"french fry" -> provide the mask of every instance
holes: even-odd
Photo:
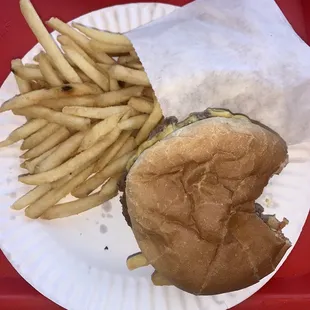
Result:
[[[69,107],[64,107],[62,111],[64,114],[90,118],[97,119],[104,119],[111,116],[115,114],[125,113],[131,109],[130,107],[126,106],[116,106],[103,108],[93,107],[87,107],[71,106],[67,106]]]
[[[88,129],[90,125],[90,121],[89,119],[76,116],[72,115],[67,115],[61,112],[56,111],[40,106],[33,107],[27,107],[22,109],[14,110],[15,115],[22,115],[35,118],[39,117],[51,122],[67,127],[69,129],[74,130],[83,131]]]
[[[58,86],[60,86],[64,84],[63,82],[57,74],[56,72],[50,63],[45,53],[41,52],[39,55],[39,67],[42,74],[42,75],[47,82],[47,83],[53,87]]]
[[[16,75],[22,79],[27,80],[25,81],[38,80],[45,80],[45,79],[41,72],[39,68],[30,68],[23,66],[16,66],[15,64],[14,68],[11,68],[13,74]]]
[[[51,170],[37,174],[33,175],[25,175],[19,176],[19,181],[23,183],[28,184],[38,185],[58,180],[63,177],[75,171],[75,170],[89,162],[98,156],[103,152],[111,145],[115,142],[120,134],[120,129],[115,129],[104,139],[95,144],[94,146],[70,159],[66,162],[60,166]]]
[[[23,15],[32,31],[46,51],[49,56],[50,56],[60,72],[61,72],[68,82],[73,83],[81,83],[81,80],[74,70],[65,59],[63,55],[58,47],[44,26],[44,25],[29,0],[20,0],[20,8]]]
[[[154,92],[154,90],[150,87],[145,87],[143,91],[143,96],[144,96],[152,100],[153,100]]]
[[[93,66],[97,65],[96,64],[95,61],[91,58],[89,56],[84,50],[69,37],[65,35],[59,35],[57,38],[58,42],[63,46],[65,46],[67,45],[72,47],[73,48],[82,56]]]
[[[140,129],[146,121],[148,119],[148,115],[144,114],[136,116],[134,116],[126,120],[119,122],[118,127],[122,130],[129,130]]]
[[[32,68],[39,69],[39,65],[38,64],[26,63],[24,66],[28,68]]]
[[[71,39],[78,45],[92,58],[99,62],[101,62],[109,64],[114,64],[115,62],[112,58],[105,53],[100,53],[96,52],[90,47],[89,43],[89,39],[79,32],[67,24],[58,19],[53,17],[48,21],[47,22],[48,25],[55,30],[56,30],[60,33],[67,36]]]
[[[80,152],[87,149],[92,146],[99,140],[114,129],[117,125],[122,115],[123,114],[115,114],[94,125],[85,135],[82,141],[79,149],[78,152]]]
[[[0,142],[0,148],[3,147],[13,144],[16,142],[26,138],[43,127],[47,124],[47,121],[43,119],[35,119],[29,121],[23,125],[14,130],[7,138],[6,140]]]
[[[118,81],[115,79],[110,78],[110,91],[116,91],[121,89],[121,87],[119,85]]]
[[[45,126],[41,128],[36,132],[31,135],[25,139],[21,146],[21,150],[31,149],[43,141],[51,135],[60,128],[60,125],[52,123],[50,123]]]
[[[0,112],[2,112],[14,109],[18,109],[38,104],[40,101],[48,99],[56,99],[77,96],[93,95],[102,93],[99,87],[93,84],[85,83],[83,84],[71,84],[55,87],[48,89],[42,89],[34,91],[24,94],[16,96],[9,100],[4,103],[0,108]]]
[[[129,68],[131,68],[137,70],[144,70],[144,68],[142,64],[133,62],[134,63],[126,63],[125,66]]]
[[[55,132],[47,139],[43,141],[39,144],[33,148],[22,155],[21,154],[21,158],[25,158],[29,159],[37,157],[41,155],[52,148],[68,138],[70,135],[70,133],[66,128],[62,127]]]
[[[38,186],[37,186],[33,189],[24,195],[15,202],[11,207],[11,209],[17,210],[21,210],[28,206],[29,205],[35,202],[39,199],[49,191],[50,191],[52,187],[51,184],[43,184]]]
[[[122,132],[119,138],[114,144],[109,147],[101,157],[96,164],[94,168],[94,173],[99,171],[105,168],[109,163],[112,159],[116,159],[118,155],[120,158],[123,155],[132,151],[136,148],[136,144],[133,137],[131,137],[134,142],[133,142],[130,147],[128,143],[126,146],[126,143],[129,139],[132,132],[128,131],[124,132]],[[121,152],[124,152],[120,157],[119,154]],[[134,147],[132,149],[131,147],[134,143]],[[123,150],[124,149],[126,149],[125,152]]]
[[[112,65],[116,63],[116,61],[110,56],[106,53],[101,51],[100,52],[96,51],[91,48],[90,47],[91,53],[91,57],[98,62],[105,63],[103,64],[108,64]]]
[[[151,131],[155,128],[162,118],[162,112],[159,104],[157,100],[154,104],[154,108],[152,112],[149,116],[149,117],[146,121],[142,127],[139,131],[136,137],[136,143],[139,145],[147,139]]]
[[[119,63],[117,64],[124,65],[131,62],[135,61],[139,61],[139,58],[136,56],[128,55],[126,56],[121,56],[119,57],[117,62]]]
[[[116,155],[114,159],[117,159],[130,152],[136,149],[138,145],[136,143],[134,137],[129,137],[129,138],[122,147]]]
[[[85,164],[81,166],[76,169],[71,173],[57,180],[52,182],[52,188],[59,188],[65,184],[66,184],[73,178],[83,171],[87,168],[96,163],[97,159],[99,158],[102,153],[97,156],[93,158]],[[89,175],[93,174],[92,173],[91,171]]]
[[[41,217],[43,219],[49,220],[53,219],[62,218],[70,216],[79,214],[86,211],[98,206],[107,201],[111,199],[117,195],[117,192],[114,192],[109,195],[104,196],[104,195],[95,194],[88,197],[69,202],[56,205],[47,210]]]
[[[14,75],[20,92],[21,94],[26,93],[32,90],[31,86],[29,82],[29,81],[22,79],[16,75]],[[11,61],[11,67],[14,69],[15,66],[22,66],[23,64],[21,60],[19,59],[15,59]]]
[[[104,184],[102,186],[99,192],[100,197],[101,196],[105,196],[109,195],[113,193],[116,195],[118,192],[118,183],[121,177],[122,177],[122,173],[118,173],[112,177]]]
[[[63,163],[72,156],[79,147],[85,135],[85,133],[83,132],[79,132],[74,135],[70,137],[59,145],[57,149],[49,156],[37,165],[35,172],[36,173],[44,172],[52,169],[62,164]]]
[[[102,72],[108,72],[108,71],[112,66],[114,64],[99,63],[98,61],[96,64],[97,68],[101,69],[102,70],[104,71]]]
[[[33,81],[29,81],[31,88],[33,91],[38,90],[45,89],[49,87],[48,83],[44,81],[40,80],[31,80]]]
[[[150,86],[150,83],[146,73],[143,71],[133,69],[129,68],[119,65],[112,65],[108,72],[110,76],[115,79],[119,81],[127,82],[131,84],[145,86]]]
[[[104,42],[102,42],[95,40],[91,39],[89,43],[91,47],[92,48],[97,51],[103,52],[109,54],[121,54],[131,52],[129,51],[133,50],[133,47],[128,45],[115,45]]]
[[[78,67],[92,80],[105,91],[109,91],[109,77],[103,74],[93,66],[81,55],[73,48],[69,46],[63,46],[63,49],[65,52],[69,57],[75,64]]]
[[[133,50],[129,52],[130,55],[138,58],[138,56],[135,50]]]
[[[110,84],[110,91],[115,91],[121,89],[120,85],[119,85],[118,81],[110,77],[109,76]],[[108,72],[108,70],[103,66],[99,66],[97,62],[96,67],[97,69],[105,75],[109,75]],[[109,66],[111,65],[106,65]],[[100,65],[102,65],[101,63]]]
[[[128,269],[132,271],[138,268],[146,266],[150,264],[145,256],[140,252],[132,255],[128,257],[126,262],[127,266]]]
[[[97,173],[93,176],[87,180],[74,190],[72,191],[72,195],[78,198],[82,198],[87,196],[91,193],[107,180],[109,178],[113,176],[122,172],[125,168],[127,163],[132,156],[133,156],[134,152],[132,152],[122,156],[122,157],[112,162],[102,170]]]
[[[151,101],[145,98],[132,97],[128,102],[128,106],[132,107],[134,109],[139,112],[144,113],[150,114],[153,111],[154,105]]]
[[[33,159],[26,160],[23,164],[24,164],[25,169],[27,169],[30,174],[34,174],[35,173],[35,169],[37,165],[51,154],[56,150],[58,146],[56,146],[51,149],[45,152],[41,155]]]
[[[74,22],[73,21],[72,26],[77,29],[83,33],[87,36],[98,41],[101,41],[110,44],[122,45],[132,47],[132,44],[128,38],[121,34],[112,33],[105,31],[103,31],[85,26],[79,23]]]
[[[75,68],[76,71],[79,76],[82,80],[84,82],[86,82],[91,83],[92,81],[87,75],[78,68]]]
[[[143,91],[143,87],[141,86],[134,86],[114,91],[107,92],[103,94],[96,97],[96,106],[102,107],[106,107],[116,105],[118,105],[127,101],[132,97],[135,96],[139,96],[141,95]]]
[[[43,213],[41,217],[43,219],[49,219],[61,218],[70,216],[84,212],[101,204],[109,200],[117,195],[118,189],[117,184],[120,176],[117,176],[112,178],[107,182],[103,186],[100,193],[92,195],[91,196],[74,201],[53,206]]]
[[[93,168],[93,164],[87,168],[74,177],[68,182],[59,188],[55,188],[46,193],[43,197],[27,207],[25,211],[26,216],[33,219],[37,218],[43,214],[47,210],[54,205],[64,197],[70,193],[73,189],[87,179]]]
[[[75,97],[68,98],[52,99],[44,100],[39,103],[40,106],[42,106],[58,111],[62,111],[63,108],[67,106],[79,106],[90,107],[94,106],[96,98],[96,96],[90,95],[91,96]]]

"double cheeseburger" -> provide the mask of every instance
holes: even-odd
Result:
[[[273,216],[264,215],[262,207],[255,202],[272,176],[281,172],[288,160],[286,143],[278,134],[242,115],[234,115],[227,111],[210,109],[200,113],[195,113],[181,123],[174,118],[164,120],[147,142],[143,144],[127,167],[127,174],[121,184],[123,213],[134,234],[142,253],[129,257],[129,266],[134,258],[141,266],[150,264],[156,269],[152,279],[155,284],[170,284],[190,293],[198,295],[210,295],[238,290],[256,283],[274,270],[291,244],[281,231],[288,222],[285,218],[281,223]]]

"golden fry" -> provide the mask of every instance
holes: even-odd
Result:
[[[66,106],[79,106],[90,107],[94,106],[96,98],[96,96],[90,95],[91,96],[74,97],[68,98],[52,99],[44,100],[39,103],[40,106],[42,106],[58,111],[62,111],[62,109]]]
[[[103,70],[102,72],[106,72],[107,73],[110,68],[111,68],[113,64],[99,63],[98,61],[96,64],[97,68]]]
[[[44,172],[52,169],[62,164],[63,163],[72,156],[79,147],[85,135],[85,133],[83,132],[79,132],[74,135],[70,137],[59,145],[57,149],[49,156],[40,163],[37,166],[35,170],[36,173]]]
[[[132,255],[128,257],[126,262],[127,266],[128,269],[131,270],[131,271],[136,269],[142,267],[149,265],[149,263],[146,257],[140,252]]]
[[[70,135],[70,133],[66,128],[62,127],[55,132],[47,139],[43,141],[39,144],[33,148],[22,155],[23,156],[20,157],[29,159],[37,157],[41,155],[52,148],[68,138]]]
[[[94,125],[85,135],[83,140],[78,151],[80,152],[87,149],[92,146],[99,140],[114,129],[117,125],[122,115],[120,114],[115,114]]]
[[[70,193],[74,188],[80,184],[85,180],[86,180],[91,173],[93,168],[92,165],[87,168],[74,177],[69,181],[65,184],[58,188],[55,188],[48,192],[39,200],[28,206],[25,211],[25,215],[30,218],[37,218],[43,214],[47,210],[54,205],[64,197]]]
[[[12,209],[16,210],[20,210],[35,202],[48,192],[52,187],[51,184],[43,184],[38,186],[37,186],[33,189],[24,195],[15,202],[11,207]]]
[[[117,192],[115,192],[105,196],[103,195],[95,194],[88,197],[69,202],[56,205],[47,210],[41,217],[43,219],[49,220],[53,219],[62,218],[70,216],[79,214],[86,211],[98,206],[107,201],[111,199],[117,195]]]
[[[149,86],[150,86],[150,82],[148,78],[146,73],[143,71],[133,69],[129,68],[119,65],[114,65],[109,69],[109,73],[111,77],[119,81],[121,81],[129,83],[134,85]]]
[[[114,91],[107,92],[103,94],[96,97],[96,106],[102,107],[106,107],[116,105],[123,103],[127,101],[132,97],[135,96],[139,96],[141,95],[143,91],[143,87],[141,86],[132,86],[130,87]]]
[[[58,86],[60,86],[64,84],[63,82],[57,74],[57,73],[52,66],[49,61],[45,53],[41,52],[39,55],[39,67],[43,77],[46,82],[53,87]]]
[[[52,123],[50,123],[45,126],[41,128],[30,136],[25,139],[21,146],[21,150],[31,149],[40,143],[51,135],[60,128],[60,125]]]
[[[151,87],[148,87],[144,88],[143,92],[143,96],[144,96],[152,100],[153,100],[154,95],[154,91]]]
[[[134,116],[126,120],[122,121],[118,124],[118,127],[122,130],[129,130],[140,129],[146,121],[148,119],[148,115],[144,114],[141,115],[135,116]]]
[[[125,168],[127,163],[132,156],[133,156],[134,152],[131,152],[112,162],[102,170],[97,173],[93,176],[87,180],[73,191],[72,195],[78,198],[86,197],[87,196],[96,189],[102,184],[109,178],[113,176],[122,172]]]
[[[70,46],[74,49],[82,56],[92,65],[94,66],[96,65],[93,59],[91,59],[87,53],[76,43],[69,37],[65,35],[59,35],[57,38],[58,42],[63,46],[67,46],[66,45]]]
[[[130,152],[134,151],[137,147],[138,146],[135,141],[134,137],[129,137],[129,138],[116,155],[114,159],[117,159]]]
[[[20,7],[21,11],[33,33],[34,33],[38,40],[52,59],[58,69],[65,77],[68,82],[73,83],[82,83],[79,77],[74,70],[65,59],[63,55],[53,39],[48,32],[29,0],[20,0]]]
[[[39,68],[28,68],[24,66],[13,66],[15,67],[11,69],[14,75],[16,75],[22,79],[27,80],[25,81],[38,80],[45,80],[45,79],[41,72]]]
[[[136,137],[136,143],[139,145],[146,140],[151,132],[157,125],[161,120],[162,118],[162,111],[158,102],[156,101],[154,104],[154,108],[148,119],[146,121],[138,133]]]
[[[84,82],[86,82],[91,83],[92,81],[87,75],[78,68],[75,68],[76,71],[79,76],[82,80]]]
[[[29,81],[22,79],[16,75],[15,76],[16,82],[18,86],[19,90],[21,94],[26,93],[32,90],[31,86],[29,82]],[[22,66],[23,64],[21,60],[19,59],[15,59],[11,61],[11,67],[14,69],[15,66]]]
[[[15,115],[22,115],[35,118],[38,117],[42,118],[50,122],[56,123],[64,126],[72,130],[83,131],[88,129],[90,125],[90,121],[89,119],[71,115],[67,115],[61,112],[55,111],[54,110],[39,106],[33,107],[27,107],[22,109],[14,110]]]
[[[52,88],[48,89],[42,89],[34,91],[24,94],[16,96],[9,100],[4,103],[0,108],[0,113],[8,110],[24,108],[25,107],[35,105],[39,103],[43,100],[50,99],[55,99],[71,97],[76,96],[80,96],[100,94],[102,92],[99,87],[93,84],[85,83],[83,84],[70,84]]]
[[[43,119],[35,119],[29,121],[23,125],[14,130],[7,138],[6,140],[0,142],[0,148],[3,147],[13,144],[18,141],[19,141],[28,137],[43,127],[47,124],[47,121]]]
[[[145,98],[141,98],[133,97],[128,101],[128,105],[137,111],[144,113],[150,114],[153,110],[154,106],[153,102]]]
[[[116,196],[118,192],[118,188],[117,184],[119,179],[119,175],[110,179],[102,188],[100,192],[91,196],[66,203],[61,204],[53,206],[44,212],[41,217],[43,219],[50,219],[61,218],[66,217],[84,212],[101,204],[111,199]]]
[[[115,129],[104,139],[95,144],[94,146],[70,159],[66,162],[60,166],[51,170],[37,174],[33,175],[23,175],[19,177],[19,181],[26,184],[31,184],[38,185],[58,180],[63,177],[73,172],[80,167],[86,164],[95,158],[99,155],[115,142],[120,134],[120,129]]]
[[[97,69],[93,66],[81,55],[73,48],[69,46],[63,46],[63,49],[65,52],[76,66],[80,68],[82,72],[83,72],[92,80],[105,91],[109,91],[109,77],[103,74]]]
[[[133,47],[128,45],[115,45],[104,42],[102,42],[95,40],[91,39],[89,44],[94,50],[110,54],[121,54],[131,52],[129,51],[133,50]]]
[[[111,116],[115,114],[125,113],[131,109],[130,107],[126,106],[116,106],[103,108],[91,107],[85,107],[69,106],[63,108],[62,112],[69,115],[73,115],[77,116],[90,118],[95,119],[104,119]]]
[[[125,64],[126,67],[138,70],[144,70],[144,68],[142,64],[140,63],[133,62]]]
[[[133,141],[134,142],[130,144],[132,145],[134,144],[133,148],[126,143],[130,138],[130,136],[132,132],[128,131],[124,132],[122,132],[119,138],[114,144],[109,147],[101,157],[96,164],[94,168],[94,173],[103,169],[109,164],[112,159],[116,159],[118,155],[119,157],[120,157],[126,153],[128,153],[136,148],[136,144],[133,137],[131,137]],[[119,156],[119,152],[124,152],[121,156]],[[125,153],[123,150],[125,149]]]
[[[101,62],[109,64],[114,64],[115,62],[112,58],[105,53],[100,52],[100,53],[97,52],[92,49],[89,44],[89,39],[85,36],[67,24],[63,22],[57,18],[51,18],[47,23],[50,27],[62,34],[67,36],[83,49],[91,58],[99,62]]]
[[[49,87],[48,83],[44,81],[40,80],[31,80],[33,81],[29,81],[31,88],[33,91],[38,90],[45,89]]]
[[[110,91],[114,91],[122,89],[121,88],[117,80],[113,79],[114,78],[109,77],[110,85]],[[102,73],[107,76],[109,76],[108,71],[105,67],[106,66],[110,66],[112,65],[107,65],[101,66],[104,64],[100,64],[100,66],[97,62],[96,67],[101,73]]]
[[[24,168],[27,169],[30,174],[34,174],[35,173],[35,169],[37,165],[51,154],[56,150],[58,146],[56,146],[51,149],[45,152],[41,155],[33,159],[26,160],[23,164]]]
[[[101,41],[110,44],[123,45],[127,46],[132,47],[132,44],[128,38],[121,34],[113,33],[92,28],[88,27],[85,26],[79,23],[73,22],[72,24],[74,28],[76,28],[87,36],[98,41]]]
[[[124,65],[131,62],[135,61],[139,61],[139,58],[137,56],[127,55],[125,56],[121,56],[119,57],[117,62],[119,63],[117,64]]]

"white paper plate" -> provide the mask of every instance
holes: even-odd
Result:
[[[33,286],[44,295],[65,308],[76,310],[102,310],[106,309],[133,310],[189,310],[226,309],[240,303],[259,289],[270,279],[271,275],[252,287],[237,292],[209,297],[197,297],[183,292],[173,287],[154,287],[149,279],[153,269],[148,267],[132,272],[128,271],[125,264],[127,256],[139,250],[132,234],[121,215],[121,208],[117,198],[103,206],[74,217],[53,221],[26,220],[22,212],[13,212],[8,208],[16,199],[30,188],[17,182],[17,177],[21,172],[19,165],[19,145],[0,150],[0,247],[17,271]],[[278,217],[287,216],[290,220],[290,225],[285,229],[285,233],[295,245],[308,214],[310,195],[309,187],[310,181],[310,145],[300,145],[290,149],[291,162],[280,177],[274,177],[261,198],[262,203],[266,208],[266,198],[269,202],[267,208],[268,213],[277,213]],[[131,4],[103,9],[83,16],[75,20],[87,25],[112,31],[124,32],[172,12],[174,7],[162,4]],[[8,113],[0,114],[0,140],[4,139],[14,128],[20,125],[23,119]],[[0,90],[0,103],[18,93],[13,76],[10,74]],[[24,61],[29,62],[40,49],[37,44],[25,57]]]

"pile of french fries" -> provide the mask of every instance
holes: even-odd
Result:
[[[125,36],[91,28],[75,23],[70,26],[56,18],[52,18],[46,23],[61,34],[57,37],[60,48],[47,30],[29,0],[20,0],[21,11],[31,29],[44,49],[34,57],[32,64],[23,64],[20,59],[12,59],[12,70],[21,93],[1,105],[0,112],[11,111],[16,115],[26,116],[26,123],[12,132],[4,141],[0,142],[1,148],[23,140],[20,149],[24,152],[20,157],[24,160],[20,166],[28,172],[18,177],[20,182],[35,186],[32,190],[16,201],[11,207],[16,210],[25,209],[25,215],[30,218],[54,219],[78,214],[95,207],[117,195],[117,183],[126,167],[127,163],[141,143],[147,140],[150,133],[162,119],[162,113],[143,67],[130,41]],[[59,204],[60,200],[71,193],[77,200]]]

